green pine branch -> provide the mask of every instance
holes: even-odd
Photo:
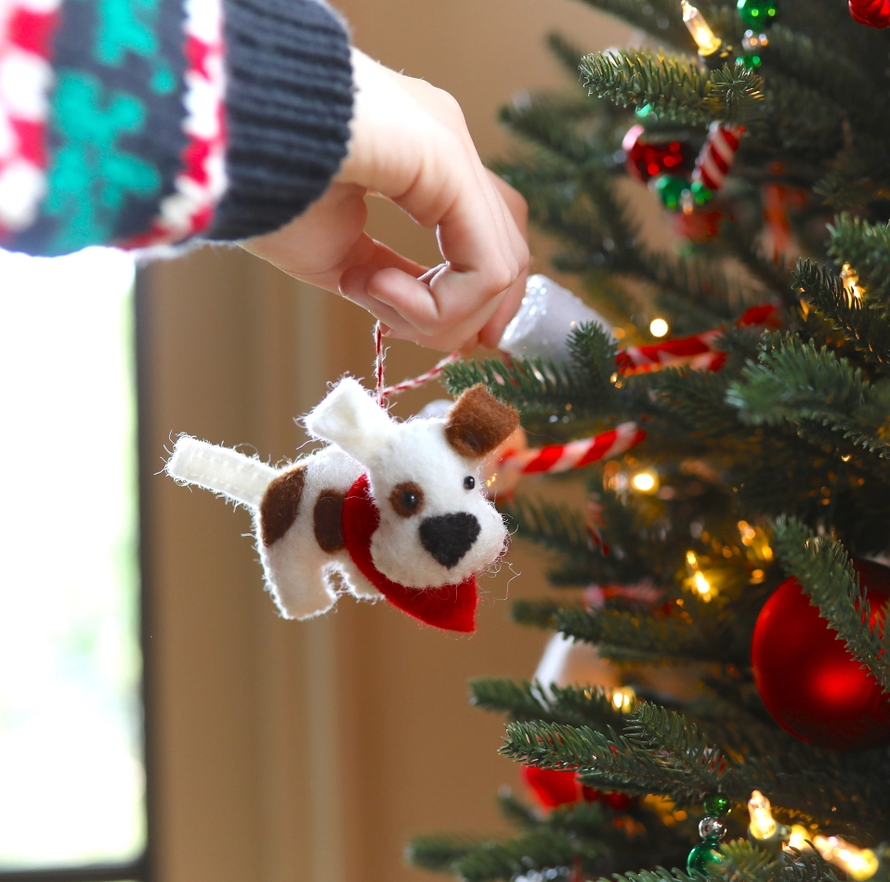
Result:
[[[654,54],[633,50],[624,50],[586,56],[581,60],[582,82],[591,94],[608,99],[619,106],[639,108],[649,104],[658,115],[687,124],[706,126],[715,120],[731,124],[749,124],[761,113],[763,102],[760,77],[740,65],[726,66],[718,71],[706,72],[689,56]]]
[[[871,608],[847,552],[839,542],[828,537],[818,537],[807,527],[795,519],[780,516],[774,526],[774,544],[777,556],[789,572],[795,576],[821,615],[844,642],[848,650],[875,678],[886,693],[890,693],[890,629],[886,628],[886,614],[878,614],[875,627],[869,626]]]
[[[550,413],[553,409],[577,402],[586,392],[573,374],[563,366],[538,358],[525,359],[511,358],[509,362],[498,359],[454,363],[445,368],[445,383],[449,393],[456,395],[468,388],[479,383],[486,385],[500,399],[514,406],[523,413]]]
[[[885,141],[862,135],[855,137],[855,142],[839,152],[834,158],[832,167],[814,187],[814,192],[822,198],[825,204],[836,210],[862,211],[867,208],[883,209],[885,215],[890,193],[890,159],[887,155]]]
[[[860,218],[844,213],[835,218],[833,226],[829,228],[831,234],[828,251],[838,264],[849,263],[859,276],[869,301],[879,301],[886,309],[887,299],[890,295],[890,222],[872,224]]]
[[[718,791],[723,771],[709,765],[703,758],[700,763],[691,758],[688,762],[672,755],[669,747],[658,751],[641,747],[634,741],[609,729],[601,733],[586,727],[577,727],[539,722],[516,722],[507,724],[505,743],[500,752],[525,764],[547,768],[576,770],[584,783],[598,789],[612,789],[634,795],[658,794],[669,797],[681,805],[699,804],[704,795]]]
[[[728,841],[720,847],[721,861],[713,870],[713,875],[732,879],[736,882],[773,882],[786,876],[785,860],[776,852],[758,847],[741,839]]]
[[[843,122],[845,118],[844,105],[839,105],[814,89],[796,80],[772,72],[769,76],[761,117],[751,126],[751,135],[769,149],[792,154],[795,162],[805,158],[821,160],[833,158],[843,145]]]
[[[857,126],[871,127],[876,125],[880,132],[886,123],[875,110],[875,99],[880,100],[872,88],[872,82],[866,71],[858,64],[856,56],[845,55],[829,44],[814,39],[798,31],[777,23],[769,31],[768,63],[771,69],[778,69],[785,77],[794,79],[811,90],[818,92],[851,114]]]
[[[853,297],[842,279],[812,260],[803,260],[798,262],[793,278],[793,284],[807,300],[829,323],[836,338],[839,333],[848,344],[852,354],[858,355],[866,366],[884,373],[890,365],[890,325],[882,304],[875,303],[873,298],[866,299]]]
[[[683,715],[650,702],[643,702],[628,717],[624,727],[624,734],[630,742],[646,749],[658,752],[664,763],[686,778],[701,779],[703,783],[709,785],[715,782],[729,760],[699,731],[697,726]]]
[[[570,867],[577,856],[592,860],[602,855],[603,848],[594,841],[580,840],[561,830],[546,827],[542,827],[505,842],[489,842],[473,850],[453,863],[451,870],[463,882],[492,882],[496,880],[510,880],[532,870],[545,870],[557,867]]]
[[[569,686],[563,687],[553,684],[530,683],[527,679],[517,682],[506,679],[485,678],[470,680],[471,704],[486,710],[507,714],[514,720],[541,720],[578,726],[588,725],[592,727],[621,726],[626,715],[633,708],[620,710],[615,707],[609,690],[599,686]]]
[[[757,365],[749,364],[744,370],[740,379],[731,383],[727,392],[727,402],[738,410],[741,419],[755,425],[780,425],[784,423],[800,426],[808,421],[829,429],[858,446],[883,458],[890,457],[890,445],[885,437],[887,416],[890,411],[890,386],[886,380],[875,384],[866,383],[860,370],[828,349],[817,349],[813,343],[788,334],[773,333],[764,336],[764,345]]]
[[[727,633],[726,623],[709,619],[693,622],[676,616],[658,617],[605,609],[593,613],[576,607],[559,608],[552,616],[556,629],[569,637],[597,645],[602,657],[621,662],[669,663],[674,662],[707,661],[745,666],[747,662],[747,654]]]
[[[657,867],[653,870],[643,870],[638,872],[616,873],[610,877],[615,882],[701,882],[701,878],[698,874],[690,875],[677,868],[668,870],[662,867]]]
[[[411,864],[433,872],[451,873],[456,863],[462,858],[483,844],[481,839],[472,839],[461,836],[439,835],[435,834],[415,837],[409,844],[406,850],[406,858]]]

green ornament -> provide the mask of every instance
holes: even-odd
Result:
[[[670,211],[675,211],[679,209],[684,191],[688,190],[689,186],[687,182],[684,178],[668,175],[662,175],[655,179],[654,184],[655,190],[663,205]]]
[[[758,68],[762,65],[762,60],[761,56],[753,53],[747,53],[736,58],[736,62],[743,65],[748,70],[753,70]]]
[[[722,857],[717,849],[719,845],[719,840],[715,838],[708,838],[700,844],[694,847],[690,852],[687,861],[687,867],[689,872],[698,872],[704,874],[709,866],[722,862]]]
[[[729,807],[730,803],[728,798],[719,794],[713,794],[705,799],[703,805],[704,810],[707,815],[721,817],[729,812]],[[695,182],[692,186],[694,196],[697,183],[701,189],[705,190],[709,193],[711,192],[699,182]]]
[[[635,111],[635,116],[639,119],[645,119],[653,113],[654,109],[653,105],[651,103],[647,103]]]
[[[696,180],[691,184],[690,188],[695,206],[702,206],[714,198],[714,192],[710,189],[700,180]],[[707,807],[708,803],[706,801],[705,807],[709,814],[717,814],[717,812],[708,811]],[[728,804],[728,801],[723,797],[714,797],[720,799]]]
[[[744,24],[751,28],[762,27],[771,23],[777,13],[777,8],[774,0],[737,0],[737,9]]]

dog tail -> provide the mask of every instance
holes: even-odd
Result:
[[[277,470],[253,457],[249,457],[233,449],[210,444],[182,434],[176,441],[173,452],[166,464],[165,470],[168,475],[178,481],[199,486],[221,494],[254,510],[258,509],[267,487],[277,474]]]

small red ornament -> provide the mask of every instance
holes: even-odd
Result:
[[[675,234],[697,244],[708,241],[716,237],[719,233],[721,222],[725,219],[725,215],[720,211],[716,210],[699,209],[688,213],[682,211],[671,214]]]
[[[859,22],[875,28],[883,28],[890,27],[890,0],[849,0],[848,5],[852,17]]]
[[[756,687],[768,710],[784,729],[802,740],[833,750],[867,749],[890,742],[890,701],[877,682],[848,651],[845,645],[811,604],[795,578],[784,582],[766,602],[755,624],[752,645],[752,663]],[[866,590],[874,625],[875,614],[890,600],[890,569],[869,561],[856,561],[854,565]]]
[[[543,808],[556,808],[560,806],[574,804],[581,801],[589,802],[604,801],[615,811],[625,811],[632,803],[632,797],[626,794],[613,791],[603,792],[582,784],[576,772],[569,770],[546,769],[530,766],[521,766],[521,777]]]
[[[675,173],[692,167],[694,159],[688,144],[678,140],[651,144],[644,139],[645,129],[642,125],[636,124],[629,129],[622,142],[622,147],[626,155],[626,168],[632,176],[645,183],[651,179],[665,173]]]

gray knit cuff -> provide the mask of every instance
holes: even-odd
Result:
[[[302,212],[325,191],[346,153],[353,102],[352,74],[348,36],[342,20],[325,5],[314,0],[227,0],[225,7],[225,33],[227,76],[226,106],[228,190],[216,210],[208,239],[235,241],[275,230]]]

